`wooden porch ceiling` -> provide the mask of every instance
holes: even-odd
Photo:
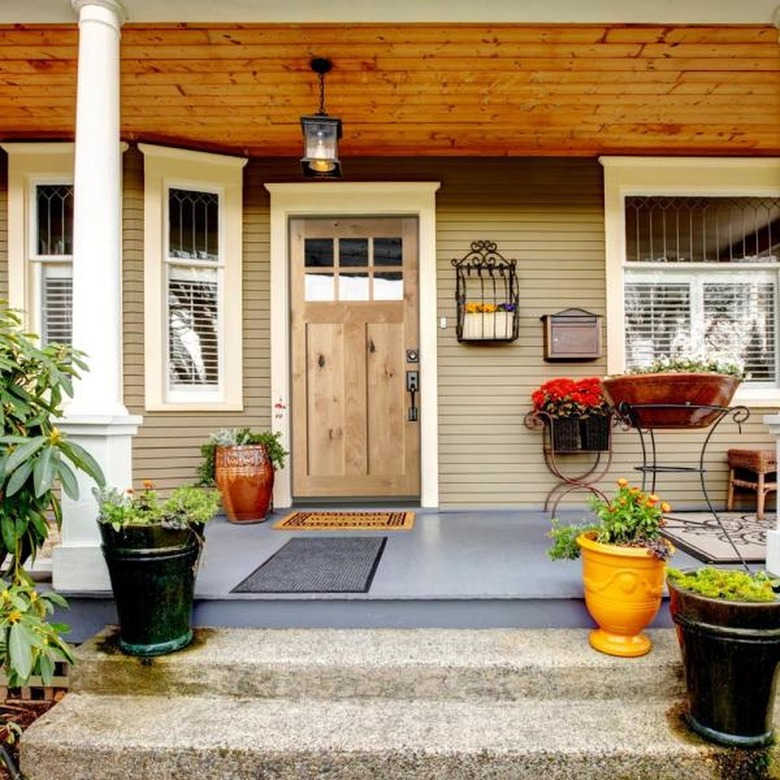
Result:
[[[409,24],[126,25],[121,32],[121,130],[123,139],[258,156],[301,155],[299,116],[318,110],[318,85],[308,63],[312,56],[329,57],[335,65],[326,80],[326,109],[344,122],[341,156],[506,155],[690,154],[695,155],[780,155],[780,46],[777,27],[769,25],[725,26]],[[0,25],[0,139],[73,139],[78,35],[75,25]]]

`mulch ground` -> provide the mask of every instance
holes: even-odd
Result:
[[[9,744],[9,729],[6,724],[13,723],[23,730],[52,707],[62,694],[57,693],[53,701],[30,701],[12,700],[0,701],[0,740],[18,768],[19,754],[19,737]],[[12,780],[12,776],[6,769],[5,762],[0,759],[0,780]]]

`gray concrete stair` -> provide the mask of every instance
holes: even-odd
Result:
[[[715,747],[689,733],[681,721],[683,694],[678,650],[672,630],[653,630],[654,650],[642,659],[617,659],[594,652],[587,644],[587,631],[574,629],[520,630],[278,630],[208,629],[199,631],[191,649],[144,662],[121,655],[109,630],[79,648],[70,694],[24,734],[21,749],[22,769],[31,780],[204,779],[295,778],[418,780],[533,779],[681,780],[780,777],[780,750],[746,752]]]

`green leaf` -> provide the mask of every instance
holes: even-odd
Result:
[[[87,450],[74,442],[61,443],[61,450],[76,466],[95,479],[99,486],[105,485],[105,478],[99,464]]]
[[[39,498],[51,489],[55,476],[56,458],[54,457],[55,449],[50,445],[44,447],[36,461],[33,475],[34,479],[35,497]]]
[[[46,436],[36,436],[20,446],[10,454],[6,463],[5,471],[6,477],[18,468],[21,464],[29,459],[39,450],[43,447],[47,440]]]
[[[37,666],[44,685],[50,685],[54,676],[55,666],[53,659],[45,653],[40,655]]]
[[[25,681],[30,677],[33,665],[33,644],[30,640],[29,632],[22,623],[15,623],[9,628],[7,649],[8,653],[10,666],[20,679]]]
[[[77,479],[71,467],[67,462],[60,460],[58,467],[58,474],[63,490],[68,497],[74,501],[78,499],[79,495],[79,489]]]
[[[33,468],[33,461],[27,461],[14,471],[7,483],[5,493],[8,497],[15,495],[26,483]]]

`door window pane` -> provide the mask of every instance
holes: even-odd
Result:
[[[403,276],[402,272],[385,272],[374,274],[374,300],[403,300]]]
[[[305,301],[310,302],[335,301],[335,276],[328,274],[305,273]]]
[[[374,266],[398,266],[402,265],[402,240],[399,236],[398,238],[373,238],[374,260]]]
[[[334,263],[334,239],[306,238],[304,244],[304,263],[306,268],[314,268],[333,267]]]
[[[369,292],[369,277],[367,273],[357,272],[352,272],[346,273],[342,272],[339,276],[339,300],[346,301],[366,301],[370,299]]]
[[[339,263],[341,267],[368,267],[368,239],[364,239],[344,238],[339,241]]]

